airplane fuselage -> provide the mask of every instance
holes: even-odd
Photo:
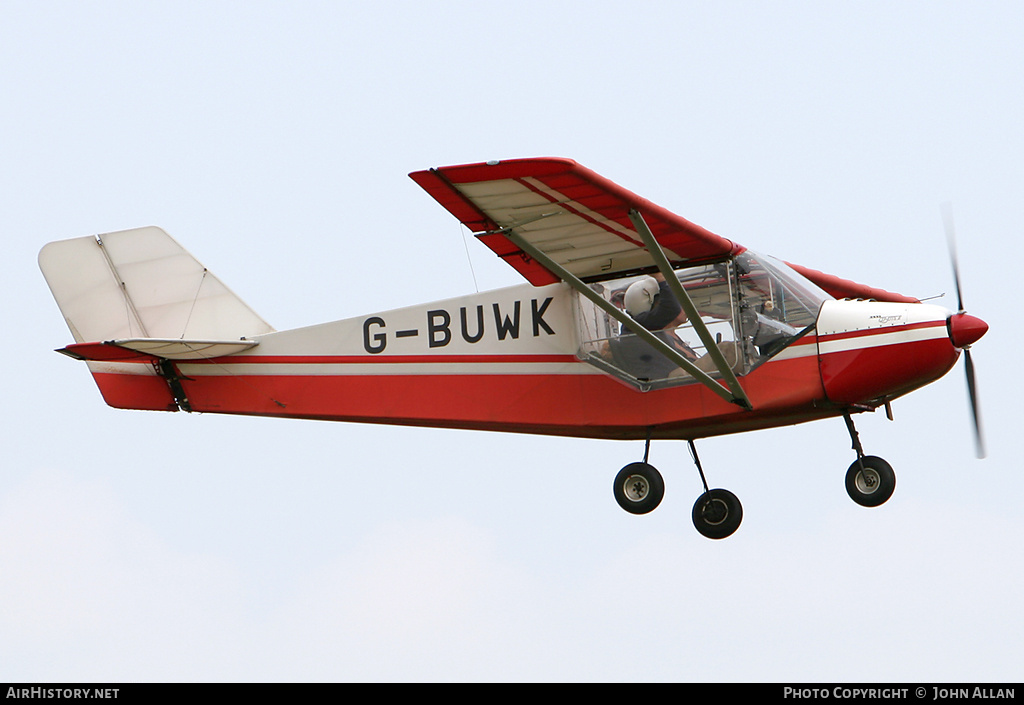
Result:
[[[866,411],[941,377],[955,364],[959,352],[948,335],[949,310],[934,305],[828,300],[822,305],[814,327],[740,379],[754,409],[744,411],[697,382],[644,392],[631,387],[581,359],[574,293],[564,284],[520,286],[255,337],[259,345],[240,354],[209,360],[175,362],[176,377],[189,411],[492,430],[597,438],[696,438],[792,424],[839,415],[847,408]],[[167,381],[146,364],[90,362],[99,385],[112,407],[173,409],[177,406]]]

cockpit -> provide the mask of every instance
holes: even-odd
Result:
[[[746,251],[730,259],[714,263],[676,269],[675,275],[700,317],[698,324],[682,313],[669,321],[648,321],[627,306],[626,295],[637,282],[653,296],[675,296],[664,284],[652,283],[650,275],[632,276],[589,283],[590,289],[630,319],[634,331],[639,323],[683,358],[713,378],[721,376],[704,341],[714,342],[726,363],[738,377],[752,371],[813,328],[820,307],[830,296],[784,263],[771,257]],[[576,315],[581,343],[577,356],[632,386],[644,391],[691,383],[696,380],[689,372],[588,298],[576,294]],[[701,326],[708,332],[701,336]]]

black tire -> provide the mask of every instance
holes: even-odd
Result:
[[[633,462],[621,469],[614,480],[613,491],[616,501],[627,512],[639,515],[651,512],[658,506],[664,497],[665,487],[663,479],[659,471],[651,465],[643,462]]]
[[[733,534],[738,528],[742,520],[742,507],[737,497],[726,489],[712,489],[700,496],[694,504],[692,515],[694,525],[698,532],[709,539],[723,539]]]
[[[896,481],[895,473],[890,465],[884,459],[874,456],[865,456],[852,464],[848,470],[845,481],[847,491],[852,500],[863,507],[876,507],[886,502],[892,495],[895,489]]]

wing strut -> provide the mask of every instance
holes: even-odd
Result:
[[[675,274],[664,252],[639,212],[632,208],[628,215],[660,271],[679,302],[719,372],[734,396],[733,401],[748,409],[752,409],[752,405],[730,366],[723,355],[693,302]]]
[[[509,227],[499,231],[524,252],[543,266],[655,349],[723,399],[749,409],[750,404],[745,395],[738,396],[701,370],[670,346],[598,294],[583,282]]]

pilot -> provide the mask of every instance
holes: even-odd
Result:
[[[705,372],[713,371],[716,367],[709,355],[700,356],[676,334],[675,329],[687,321],[687,316],[660,271],[652,277],[646,277],[635,282],[626,289],[623,301],[625,310],[631,317]],[[612,342],[611,351],[615,360],[627,371],[639,378],[660,379],[687,374],[679,366],[638,337],[630,335]],[[735,365],[735,351],[730,347],[724,351],[728,364]],[[621,334],[629,333],[628,329],[622,327]]]
[[[633,283],[626,289],[623,299],[624,308],[634,320],[649,330],[655,331],[664,329],[682,314],[685,318],[680,305],[660,272],[652,277],[646,277]]]
[[[622,299],[622,307],[635,321],[654,333],[688,360],[695,361],[698,355],[675,334],[674,327],[685,322],[686,316],[662,275],[658,273],[633,282],[626,290]],[[668,377],[678,366],[647,343],[622,326],[620,330],[620,338],[612,341],[608,351],[614,362],[626,371],[640,379],[662,379]]]

